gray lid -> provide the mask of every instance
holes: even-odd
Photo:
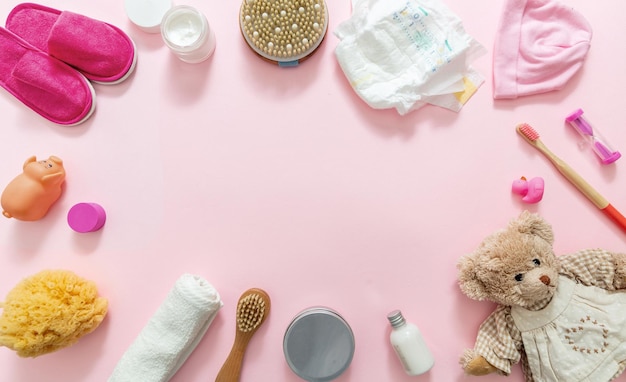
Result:
[[[342,317],[335,312],[327,308],[312,308],[301,313],[292,321],[285,334],[283,348],[286,359],[291,369],[300,377],[309,382],[324,382],[333,380],[343,373],[351,363],[354,354],[355,344],[352,330]]]
[[[392,327],[396,328],[401,326],[405,324],[405,320],[400,310],[394,310],[387,315],[387,317]]]

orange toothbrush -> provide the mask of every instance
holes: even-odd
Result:
[[[256,288],[251,288],[244,292],[239,299],[237,308],[236,317],[237,324],[235,340],[229,355],[222,367],[216,378],[215,382],[235,382],[239,381],[244,354],[249,342],[257,330],[266,319],[269,313],[271,305],[269,295],[263,290]]]
[[[546,156],[563,176],[568,180],[586,197],[599,209],[612,220],[626,233],[626,218],[616,209],[598,192],[567,164],[548,149],[539,138],[539,134],[529,125],[524,123],[516,127],[517,132],[529,143]]]

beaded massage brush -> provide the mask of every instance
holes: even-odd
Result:
[[[269,313],[271,304],[269,296],[265,291],[257,288],[251,288],[244,292],[239,299],[236,314],[236,320],[237,324],[235,340],[229,355],[223,365],[216,378],[215,382],[235,382],[239,381],[243,359],[248,343],[256,332],[266,319]]]
[[[295,66],[310,56],[319,47],[325,36],[328,25],[328,11],[324,0],[243,0],[240,11],[240,27],[242,34],[251,49],[264,59],[280,66]]]

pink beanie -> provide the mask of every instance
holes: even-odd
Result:
[[[493,98],[498,99],[512,99],[522,96],[543,93],[561,89],[581,66],[589,49],[592,33],[591,27],[587,20],[577,11],[554,0],[507,0],[495,41],[493,63]]]

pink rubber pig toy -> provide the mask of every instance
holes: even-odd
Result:
[[[523,196],[522,201],[529,203],[537,203],[542,199],[544,191],[544,180],[540,177],[536,177],[529,180],[522,176],[519,180],[515,180],[512,185],[512,191],[515,193]]]
[[[10,182],[3,191],[0,202],[3,210],[3,215],[8,218],[12,217],[19,220],[28,221],[34,221],[43,218],[47,213],[52,204],[58,200],[62,192],[62,185],[65,179],[65,171],[62,160],[55,156],[50,156],[49,159],[37,161],[35,155],[26,160],[23,166],[23,173],[19,175]]]

